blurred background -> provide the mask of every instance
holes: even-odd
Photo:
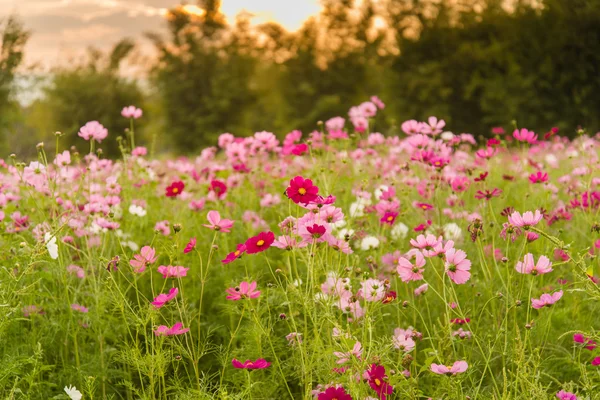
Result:
[[[374,130],[394,135],[404,119],[424,119],[431,115],[445,119],[450,130],[488,136],[492,126],[512,127],[512,121],[542,134],[557,125],[563,135],[574,135],[579,126],[595,133],[600,127],[600,0],[203,0],[181,4],[173,0],[0,0],[0,157],[35,155],[35,145],[43,140],[51,150],[56,130],[66,133],[63,145],[89,146],[76,136],[80,126],[95,119],[109,129],[109,140],[101,144],[107,155],[118,156],[116,138],[130,125],[119,113],[124,106],[135,105],[144,109],[144,117],[136,122],[138,143],[154,146],[158,153],[191,154],[204,146],[214,145],[219,134],[227,131],[241,137],[265,129],[281,137],[295,128],[308,133],[317,127],[316,122],[340,115],[346,117],[349,108],[377,94],[387,105]]]

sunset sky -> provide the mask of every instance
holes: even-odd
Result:
[[[28,45],[26,59],[28,63],[38,62],[47,65],[61,64],[70,58],[78,56],[90,45],[104,49],[125,36],[141,39],[145,31],[162,31],[165,26],[163,14],[167,9],[182,2],[175,0],[0,0],[0,18],[13,14],[19,15],[27,27],[33,34]],[[258,23],[269,21],[276,21],[292,31],[299,28],[305,19],[319,11],[318,0],[223,0],[222,10],[231,22],[236,14],[243,10],[249,11],[256,15],[253,22]]]

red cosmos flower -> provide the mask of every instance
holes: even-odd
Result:
[[[386,396],[391,394],[393,391],[393,387],[386,382],[387,376],[385,373],[385,367],[376,364],[372,364],[370,368],[367,372],[369,385],[374,390],[375,390],[381,400],[386,400]]]
[[[385,304],[389,303],[397,299],[397,293],[394,291],[388,291],[384,296],[383,300],[382,298],[382,303]]]
[[[548,181],[548,173],[544,173],[540,171],[535,172],[537,173],[532,173],[529,177],[529,181],[532,183],[544,183]]]
[[[227,187],[224,182],[217,180],[212,180],[208,191],[212,191],[216,194],[217,198],[221,199],[224,196],[227,191]]]
[[[246,253],[246,245],[244,244],[238,244],[237,247],[236,251],[229,253],[226,257],[226,258],[221,261],[223,264],[227,264],[232,262],[238,258],[240,258],[245,251]]]
[[[424,223],[420,224],[413,229],[415,232],[419,232],[424,231],[432,224],[432,220],[428,220]]]
[[[347,393],[343,387],[330,387],[326,390],[318,394],[318,400],[352,400],[352,397]]]
[[[397,219],[398,213],[396,212],[386,212],[382,218],[380,220],[381,223],[392,225],[394,224],[396,217]]]
[[[300,176],[296,176],[296,177],[290,180],[290,184],[286,191],[287,197],[291,199],[294,203],[299,204],[307,204],[317,199],[319,188],[313,185],[311,179],[305,179]]]
[[[272,364],[264,359],[257,359],[257,360],[253,362],[254,361],[247,360],[243,363],[238,360],[234,358],[232,361],[232,364],[235,368],[240,369],[264,369],[270,366]]]
[[[476,192],[475,197],[477,199],[484,199],[489,200],[493,198],[494,197],[499,197],[502,192],[502,190],[496,188],[491,191],[489,190],[482,191],[480,190]]]
[[[269,231],[270,232],[262,232],[255,236],[248,239],[245,243],[247,253],[250,254],[258,253],[267,250],[271,246],[275,239],[274,233]]]
[[[481,182],[485,181],[488,175],[488,172],[482,172],[484,173],[480,173],[479,177],[475,178],[474,179],[475,182]]]
[[[180,195],[183,191],[185,187],[185,184],[181,181],[176,181],[169,185],[166,189],[166,196],[169,197],[176,197]]]

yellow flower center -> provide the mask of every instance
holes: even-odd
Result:
[[[376,377],[374,381],[377,386],[380,386],[381,385],[381,381],[377,378]]]
[[[306,189],[304,188],[300,188],[298,191],[299,194],[301,195],[305,195],[306,193]]]
[[[260,246],[264,245],[265,241],[261,239],[262,240],[257,241],[256,245],[259,246]]]
[[[391,221],[395,218],[392,216],[388,216],[387,220],[390,221]]]
[[[178,188],[173,188],[172,192],[173,190],[173,193],[177,193],[178,192]]]
[[[234,254],[236,257],[239,256],[240,252],[241,251],[237,250],[234,252]]]

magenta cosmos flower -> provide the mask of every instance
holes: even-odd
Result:
[[[239,244],[238,243],[237,248],[234,252],[229,253],[226,257],[226,258],[221,261],[224,264],[228,264],[241,257],[242,255],[246,250],[246,245],[244,244]]]
[[[197,239],[194,237],[189,240],[189,241],[186,245],[183,251],[184,254],[187,254],[194,250],[197,242]]]
[[[204,224],[203,226],[210,228],[216,231],[220,231],[222,232],[229,233],[234,223],[233,220],[226,219],[222,219],[218,211],[210,210],[207,215],[207,218],[210,224]]]
[[[423,254],[419,251],[415,251],[414,254],[415,255],[414,264],[407,259],[403,257],[399,258],[397,267],[397,271],[402,281],[405,282],[422,280],[423,278],[424,267],[426,263]]]
[[[469,271],[471,267],[471,262],[465,257],[467,257],[466,253],[462,250],[457,250],[453,248],[446,251],[445,256],[445,264],[446,272],[452,281],[457,284],[464,284],[469,280],[471,275]]]
[[[226,297],[226,299],[236,301],[249,298],[247,299],[258,298],[260,295],[260,291],[255,290],[258,282],[254,281],[250,283],[243,281],[237,287],[233,288],[229,288],[225,291],[229,294]]]
[[[548,173],[545,173],[541,171],[537,171],[536,173],[532,173],[529,177],[529,181],[534,184],[537,183],[543,183],[548,182]]]
[[[393,387],[387,383],[387,376],[385,373],[385,367],[376,364],[372,364],[367,372],[369,386],[378,394],[380,400],[386,400],[386,396],[391,394],[393,391]]]
[[[286,190],[286,194],[294,203],[299,204],[307,204],[315,200],[317,197],[319,189],[317,186],[313,185],[312,180],[304,178],[300,176],[296,176],[296,177],[290,180],[289,186]]]
[[[585,348],[589,350],[594,350],[597,346],[596,347],[596,342],[590,339],[591,338],[586,338],[583,334],[579,333],[573,334],[573,338],[574,342],[585,345]]]
[[[516,129],[513,133],[513,137],[517,140],[522,142],[526,142],[531,144],[535,143],[537,139],[537,135],[532,131],[530,131],[526,128],[522,128],[521,130]]]
[[[352,397],[346,392],[344,388],[340,386],[341,387],[328,387],[325,391],[318,394],[318,400],[352,400]]]
[[[243,363],[238,360],[234,358],[232,361],[233,368],[234,367],[238,369],[264,369],[270,366],[272,364],[264,359],[258,359],[255,361],[247,360]]]
[[[556,397],[561,400],[577,400],[577,396],[573,393],[564,391],[565,390],[562,390],[556,393]]]
[[[531,300],[532,304],[532,307],[536,309],[540,309],[544,307],[551,306],[559,300],[563,295],[563,291],[561,290],[551,294],[546,293],[541,295],[540,299],[536,299],[532,298]]]
[[[168,278],[174,278],[185,277],[189,268],[186,268],[182,266],[164,266],[162,265],[157,268],[158,272],[162,274],[165,279]]]
[[[466,361],[457,361],[451,366],[440,365],[433,363],[431,365],[431,371],[437,374],[446,375],[456,375],[464,372],[468,369],[468,365]]]
[[[183,326],[182,322],[177,322],[177,323],[172,326],[174,327],[169,328],[168,326],[162,325],[158,326],[156,330],[154,332],[156,336],[171,336],[184,334],[189,331],[189,328],[183,328]]]
[[[180,181],[176,181],[170,184],[166,189],[166,196],[169,197],[176,197],[180,195],[183,191],[185,187],[185,186],[184,182]]]
[[[511,214],[508,218],[509,223],[517,227],[529,228],[530,226],[534,226],[538,224],[542,220],[543,216],[539,210],[535,210],[535,213],[529,211],[525,212],[522,216],[519,212],[516,211]]]
[[[100,142],[107,137],[108,133],[107,129],[101,124],[97,121],[91,121],[86,123],[83,127],[80,128],[78,135],[79,136],[86,140],[94,140],[100,143]]]
[[[525,255],[523,262],[519,261],[515,267],[517,271],[523,274],[542,275],[553,271],[552,267],[551,269],[552,264],[549,259],[545,256],[541,256],[538,260],[537,265],[534,261],[533,254],[529,253]]]
[[[271,246],[275,239],[274,233],[269,231],[270,232],[262,232],[255,236],[250,238],[245,242],[246,250],[247,254],[253,254],[261,252],[267,250]]]
[[[134,268],[134,272],[139,273],[144,272],[147,267],[157,261],[156,251],[152,247],[148,246],[143,246],[139,254],[134,255],[132,260],[130,260],[130,265]]]
[[[171,288],[168,294],[159,294],[154,300],[151,304],[155,306],[156,308],[160,308],[164,306],[167,302],[173,299],[177,296],[178,292],[178,288]]]

